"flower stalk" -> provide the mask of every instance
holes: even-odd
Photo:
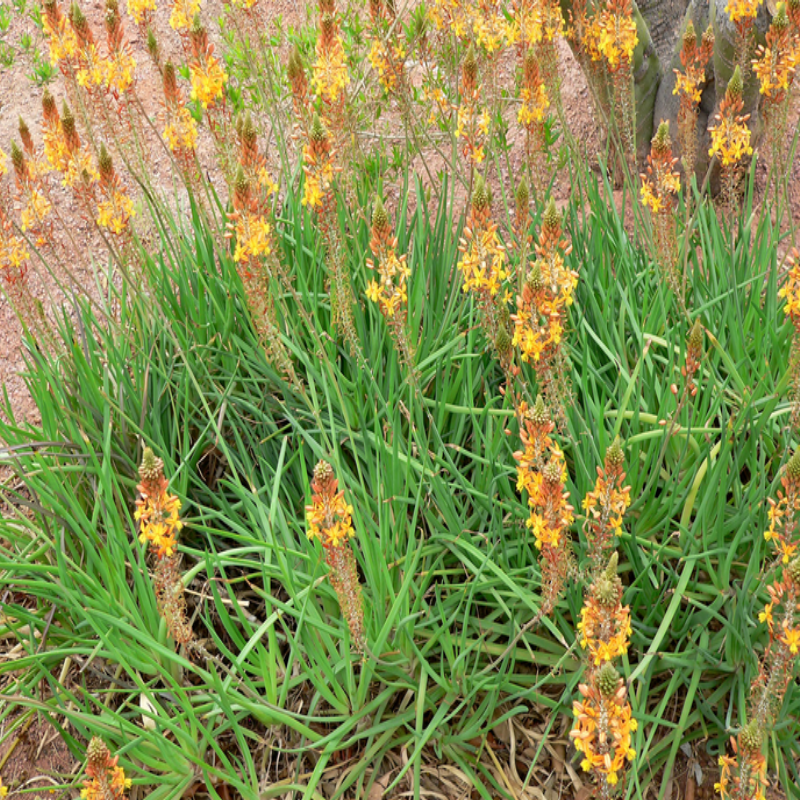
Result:
[[[309,540],[319,540],[324,550],[330,580],[338,599],[341,611],[350,631],[351,642],[357,651],[362,652],[366,645],[366,637],[362,594],[355,557],[350,540],[356,535],[351,522],[353,509],[344,499],[344,490],[338,490],[338,482],[329,463],[320,460],[315,467],[311,484],[312,492],[311,504],[306,506],[307,534]]]

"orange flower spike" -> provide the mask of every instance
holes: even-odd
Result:
[[[118,0],[107,0],[105,20],[107,35],[108,58],[104,60],[102,66],[103,80],[108,90],[118,97],[124,94],[134,83],[136,63],[124,39],[124,31],[118,5]]]
[[[611,72],[630,67],[638,40],[636,23],[633,17],[633,9],[630,0],[610,0],[606,9],[599,14],[600,32],[598,43],[598,49],[605,59]]]
[[[641,175],[642,180],[641,199],[642,204],[650,209],[653,215],[661,213],[673,213],[676,206],[676,196],[680,186],[679,174],[673,169],[678,160],[672,156],[671,142],[669,134],[669,123],[662,121],[659,126],[651,144],[651,151],[647,158],[647,164],[646,173]]]
[[[160,559],[172,556],[176,549],[176,537],[184,525],[179,517],[181,503],[178,497],[168,492],[168,483],[164,473],[164,464],[162,459],[156,458],[152,449],[148,447],[144,451],[139,471],[141,482],[137,488],[140,495],[136,502],[134,518],[140,525],[139,542],[149,543],[152,552]]]
[[[632,735],[637,729],[637,721],[633,719],[625,685],[617,670],[609,663],[605,663],[593,676],[592,682],[579,685],[579,690],[584,700],[573,702],[574,725],[570,735],[578,752],[582,755],[581,766],[584,771],[593,773],[600,792],[600,797],[606,798],[611,796],[623,773],[626,762],[632,761],[636,754],[631,745]]]
[[[631,631],[630,608],[621,604],[623,590],[621,582],[617,574],[618,557],[615,551],[611,557],[605,570],[596,577],[590,586],[589,594],[581,613],[581,621],[578,625],[581,646],[587,650],[594,665],[598,666],[605,662],[609,662],[627,653]]]
[[[464,278],[463,291],[484,294],[491,298],[496,296],[508,275],[506,264],[506,253],[497,233],[497,225],[491,221],[491,203],[487,187],[482,177],[477,175],[472,199],[469,223],[465,228],[458,248],[462,255],[457,266]]]
[[[177,83],[177,77],[174,65],[168,61],[164,66],[162,75],[164,95],[164,113],[165,125],[163,133],[163,137],[178,162],[186,169],[192,165],[197,142],[197,124],[188,109],[185,105],[183,95]]]
[[[539,64],[533,49],[529,48],[526,52],[523,63],[523,74],[522,85],[520,93],[522,101],[518,114],[518,120],[520,124],[527,127],[537,123],[543,123],[550,104],[545,86],[541,76]]]
[[[87,759],[86,773],[90,780],[84,782],[84,787],[79,795],[85,800],[121,800],[125,792],[131,785],[131,780],[126,778],[123,769],[118,766],[118,755],[112,758],[106,744],[98,737],[93,737],[90,741],[86,751]]]
[[[100,86],[103,82],[103,75],[105,63],[100,54],[90,26],[84,14],[76,2],[73,2],[69,12],[69,20],[76,37],[77,43],[76,56],[78,68],[76,74],[76,79],[79,85],[90,90],[96,86]]]
[[[334,0],[320,0],[319,5],[320,14],[319,25],[319,34],[316,47],[316,60],[313,66],[313,76],[312,85],[315,93],[327,103],[333,105],[339,102],[350,81]]]
[[[765,541],[773,542],[777,553],[784,564],[788,564],[797,550],[800,543],[797,536],[798,526],[797,515],[800,510],[800,450],[797,450],[787,464],[784,475],[781,480],[784,491],[779,491],[777,502],[771,498],[767,498],[770,506],[768,513],[769,519],[769,527],[764,533]]]
[[[363,651],[365,644],[365,629],[363,603],[355,558],[350,540],[355,535],[351,517],[353,510],[344,500],[344,492],[338,489],[338,482],[334,475],[332,467],[325,461],[319,461],[315,467],[311,483],[312,493],[311,504],[305,507],[308,529],[307,538],[319,540],[324,548],[331,583],[337,595],[342,613],[350,630],[351,640],[357,650]]]
[[[800,32],[792,29],[785,3],[778,3],[776,12],[766,38],[766,47],[759,46],[757,57],[753,62],[753,69],[760,82],[760,93],[773,103],[782,102],[793,82],[800,52]]]
[[[334,159],[335,152],[331,146],[329,135],[318,114],[314,114],[309,131],[309,141],[303,148],[303,169],[305,177],[304,195],[301,204],[311,209],[322,209],[324,205],[328,203],[332,194],[331,186],[336,169]]]
[[[309,111],[308,84],[305,67],[299,50],[296,46],[291,52],[287,64],[287,74],[291,87],[295,116],[304,127]]]
[[[676,81],[673,91],[673,95],[679,95],[683,107],[685,97],[688,101],[688,108],[695,110],[701,99],[701,86],[705,80],[705,69],[713,53],[714,35],[710,26],[703,35],[699,47],[695,27],[690,19],[682,37],[682,47],[680,53],[680,61],[685,71],[675,69]]]
[[[214,54],[214,46],[209,42],[206,28],[202,25],[199,15],[195,15],[189,34],[192,56],[189,63],[192,89],[191,94],[191,99],[198,101],[204,109],[212,108],[216,105],[218,100],[224,99],[224,88],[228,78],[219,59]]]
[[[624,454],[618,437],[607,450],[603,469],[597,468],[598,477],[594,489],[585,496],[582,505],[587,514],[584,529],[589,545],[589,554],[595,571],[608,561],[610,548],[614,546],[614,537],[620,533],[624,514],[630,505],[630,486],[624,486],[625,474],[623,470]]]
[[[90,153],[83,146],[78,132],[75,116],[64,100],[60,121],[60,135],[54,144],[55,154],[59,161],[53,165],[63,174],[63,185],[74,188],[79,194],[91,195],[93,183],[97,180],[98,174],[94,167]]]
[[[311,505],[306,506],[306,517],[308,525],[307,535],[309,539],[318,539],[325,548],[337,547],[356,534],[352,526],[351,514],[354,509],[344,501],[344,492],[338,490],[338,480],[334,477],[333,468],[323,460],[315,466],[311,487],[313,491]]]
[[[29,184],[31,180],[31,173],[29,165],[24,152],[19,147],[15,141],[12,141],[11,148],[11,160],[15,175],[15,182],[18,190],[23,191]]]
[[[63,62],[69,62],[76,54],[78,50],[78,42],[74,30],[60,8],[56,0],[43,0],[42,7],[42,18],[43,28],[49,39],[51,65],[56,66]]]
[[[764,788],[768,785],[766,778],[767,763],[761,752],[764,733],[757,720],[751,720],[740,732],[736,740],[731,739],[731,745],[734,752],[733,757],[723,755],[718,759],[721,769],[719,782],[715,783],[715,791],[720,794],[721,800],[765,800]]]
[[[481,163],[485,157],[484,146],[489,127],[489,117],[487,113],[479,109],[480,89],[478,81],[478,62],[477,53],[474,46],[470,45],[462,62],[461,77],[461,98],[457,113],[457,124],[455,133],[456,139],[463,139],[462,153],[471,163],[473,167]]]
[[[784,313],[789,316],[797,332],[800,332],[800,253],[797,249],[793,249],[787,261],[789,269],[784,286],[778,291],[778,296],[785,300]]]
[[[513,345],[520,347],[522,361],[533,361],[538,370],[546,371],[555,359],[561,344],[566,310],[573,302],[573,295],[578,279],[577,273],[567,268],[564,257],[571,252],[571,246],[564,240],[561,219],[552,197],[545,208],[538,244],[534,247],[537,257],[532,266],[522,292],[517,298],[517,313],[512,316],[515,325]]]
[[[375,200],[372,217],[372,236],[370,245],[376,260],[367,259],[366,264],[372,270],[377,271],[379,280],[371,279],[368,283],[366,295],[369,300],[378,304],[382,314],[390,321],[396,320],[401,324],[406,319],[407,303],[407,282],[410,272],[406,264],[406,255],[396,255],[397,240],[393,235],[391,224],[380,197]],[[394,332],[401,335],[400,331]]]
[[[518,412],[522,427],[520,435],[524,450],[515,452],[514,456],[517,461],[517,492],[528,492],[528,503],[532,508],[538,500],[542,480],[541,473],[545,465],[545,457],[553,448],[553,441],[550,435],[553,431],[555,426],[546,409],[541,395],[539,395],[533,408],[529,409],[526,403],[521,403]]]
[[[715,117],[717,124],[711,131],[711,145],[708,155],[716,156],[724,167],[736,166],[744,157],[753,153],[753,149],[750,143],[751,134],[746,124],[750,116],[738,114],[743,108],[743,80],[738,66],[727,86],[725,96],[720,106],[720,111]]]
[[[133,202],[127,193],[114,168],[112,160],[106,149],[105,144],[102,144],[98,161],[99,175],[99,189],[104,199],[98,204],[96,221],[99,226],[107,229],[118,235],[128,230],[130,221],[134,214]]]
[[[518,243],[530,243],[531,237],[528,231],[530,219],[530,194],[528,185],[526,180],[523,176],[520,180],[517,186],[514,197],[515,201],[515,216],[514,227]]]
[[[528,499],[531,511],[527,524],[534,536],[536,548],[541,551],[542,587],[543,596],[540,614],[550,614],[556,605],[570,570],[572,558],[569,528],[574,519],[572,506],[568,504],[569,494],[565,489],[567,471],[563,455],[557,447],[553,447],[550,458],[542,470],[540,478],[532,488],[537,492]]]

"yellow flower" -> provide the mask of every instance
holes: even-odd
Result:
[[[200,11],[200,0],[173,0],[173,6],[169,21],[170,26],[177,32],[188,31],[194,18]]]
[[[717,156],[723,166],[729,166],[737,164],[745,156],[752,155],[754,149],[750,145],[751,134],[745,123],[745,117],[724,118],[719,113],[716,117],[717,124],[711,131],[711,146],[709,150],[709,156]]]
[[[214,55],[208,55],[205,60],[205,64],[199,63],[190,63],[191,82],[192,86],[191,99],[199,101],[204,109],[215,103],[216,99],[222,96],[224,86],[228,78],[219,61]]]
[[[795,251],[789,261],[790,269],[785,283],[778,293],[779,297],[785,299],[784,313],[792,319],[795,323],[800,321],[800,255]],[[781,507],[776,505],[771,505],[770,511],[771,529],[773,528],[773,509],[777,509]],[[765,532],[765,538],[769,538]]]
[[[546,112],[550,105],[546,89],[544,83],[540,83],[533,94],[527,87],[523,87],[520,94],[523,101],[518,113],[518,122],[522,125],[529,125],[534,122],[540,122],[544,119]]]
[[[42,15],[43,28],[50,41],[50,58],[52,66],[58,66],[59,62],[69,59],[76,55],[78,48],[77,36],[66,18],[61,15],[56,23],[52,22],[46,13]]]
[[[168,120],[163,133],[164,138],[172,152],[176,154],[180,151],[195,151],[198,133],[197,125],[188,108],[182,106],[168,112]]]
[[[23,231],[38,227],[44,220],[51,211],[51,205],[45,196],[41,194],[38,190],[34,189],[26,205],[21,212],[21,226]]]
[[[331,103],[335,103],[339,96],[350,83],[341,37],[337,34],[331,47],[327,50],[323,48],[321,37],[317,45],[317,59],[313,66],[313,76],[312,85],[315,93]]]
[[[791,629],[784,626],[784,636],[778,638],[788,647],[791,654],[796,655],[800,649],[800,629]]]
[[[73,187],[79,183],[86,183],[90,184],[96,181],[98,177],[97,172],[93,164],[91,156],[87,151],[79,150],[71,154],[67,155],[66,163],[62,163],[59,167],[63,174],[63,180],[62,182],[64,186]]]
[[[663,203],[663,199],[655,194],[653,190],[654,187],[647,181],[643,181],[641,189],[641,199],[642,205],[650,208],[653,213],[657,213],[661,210]]]
[[[301,204],[306,207],[313,209],[322,205],[323,193],[321,188],[319,179],[314,175],[307,173],[305,181],[303,198],[301,200]]]
[[[245,212],[238,216],[235,226],[236,240],[236,248],[234,254],[234,262],[248,264],[262,256],[269,255],[272,249],[271,226],[262,215]]]
[[[728,15],[731,21],[735,23],[756,18],[758,9],[763,0],[730,0],[725,7],[725,11]]]
[[[101,82],[105,84],[107,88],[121,95],[132,85],[135,73],[136,62],[132,55],[125,50],[121,50],[116,52],[112,58],[104,60],[101,66],[102,74]]]
[[[768,603],[765,607],[764,611],[759,613],[759,621],[763,623],[763,622],[767,621],[768,626],[771,633],[773,629],[773,603]]]
[[[134,215],[133,201],[122,191],[114,190],[112,196],[98,204],[97,215],[96,219],[98,226],[111,230],[114,234],[121,234],[127,227],[130,220]]]
[[[307,536],[310,540],[316,538],[326,547],[338,548],[348,539],[356,535],[352,525],[353,507],[345,502],[343,491],[337,491],[338,483],[331,470],[330,474],[315,478],[311,483],[313,491],[311,505],[305,507],[308,526]]]
[[[599,51],[606,60],[611,71],[618,69],[622,63],[631,64],[634,51],[638,43],[638,36],[636,26],[629,3],[620,2],[618,8],[603,11],[599,16],[600,29],[597,46]]]
[[[127,7],[129,15],[130,15],[138,25],[143,23],[148,12],[155,12],[156,8],[156,4],[155,0],[128,0]]]

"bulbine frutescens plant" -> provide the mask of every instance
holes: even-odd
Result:
[[[562,33],[563,21],[557,3],[515,2],[513,16],[502,13],[510,8],[501,3],[431,3],[431,8],[455,10],[441,49],[430,29],[425,63],[417,62],[406,37],[404,18],[395,16],[395,6],[372,2],[372,66],[390,109],[390,97],[415,87],[421,69],[437,86],[443,111],[434,143],[447,158],[443,142],[451,143],[454,161],[442,170],[454,175],[455,194],[471,190],[459,254],[424,224],[411,228],[411,245],[403,229],[404,209],[396,227],[382,202],[386,168],[381,155],[368,169],[360,162],[371,138],[359,129],[361,84],[373,73],[360,72],[352,53],[365,53],[349,17],[339,13],[331,0],[319,4],[315,35],[295,38],[285,76],[292,97],[276,92],[275,109],[294,108],[297,150],[301,150],[302,170],[277,172],[268,126],[258,122],[262,107],[253,101],[251,115],[240,112],[237,98],[247,83],[226,78],[229,52],[212,49],[213,31],[197,19],[197,2],[175,2],[172,19],[180,37],[175,64],[162,61],[158,48],[150,49],[165,95],[152,130],[200,216],[212,219],[213,199],[198,200],[210,188],[202,154],[211,142],[223,179],[218,186],[224,208],[223,227],[209,229],[213,238],[223,248],[199,270],[195,264],[187,285],[180,286],[182,304],[216,284],[217,274],[238,276],[214,301],[233,308],[225,328],[217,331],[211,318],[202,323],[214,335],[214,347],[198,348],[212,365],[205,374],[187,346],[186,367],[202,375],[189,374],[191,409],[198,394],[204,403],[211,400],[225,370],[215,361],[220,343],[237,357],[221,406],[205,421],[217,429],[217,446],[230,449],[232,469],[219,493],[226,504],[219,516],[226,532],[241,503],[228,503],[246,473],[260,505],[269,479],[259,485],[255,469],[239,468],[252,451],[267,450],[283,436],[290,454],[288,473],[307,453],[307,443],[328,427],[319,397],[326,394],[332,433],[345,446],[337,453],[337,475],[322,461],[315,470],[306,511],[309,537],[319,540],[353,648],[365,654],[363,665],[374,668],[367,646],[357,559],[353,549],[352,503],[359,489],[355,471],[371,459],[382,468],[359,476],[363,488],[370,482],[377,500],[372,508],[358,501],[359,519],[364,521],[364,584],[373,591],[370,570],[380,570],[381,581],[386,565],[368,556],[374,517],[385,528],[384,508],[392,505],[392,526],[402,530],[406,512],[397,513],[395,503],[406,503],[403,487],[392,488],[390,498],[380,496],[390,481],[402,480],[402,463],[409,495],[418,490],[420,561],[440,557],[440,540],[452,547],[441,557],[443,566],[413,565],[403,553],[384,572],[409,580],[413,626],[397,618],[410,637],[429,636],[418,660],[407,669],[416,682],[418,669],[435,676],[424,660],[439,653],[439,626],[427,626],[433,604],[447,604],[450,576],[463,568],[458,547],[485,535],[485,507],[503,510],[500,537],[516,536],[508,509],[520,505],[506,497],[495,503],[495,487],[469,474],[469,463],[503,463],[491,435],[497,420],[516,416],[521,449],[516,454],[518,488],[525,504],[526,538],[507,549],[521,553],[524,581],[519,581],[505,552],[495,552],[481,567],[496,569],[517,599],[527,593],[537,560],[541,566],[541,595],[528,600],[537,620],[569,632],[565,591],[572,580],[585,597],[572,650],[582,646],[586,664],[575,695],[573,738],[582,765],[602,798],[621,793],[634,749],[647,752],[647,741],[635,745],[635,722],[620,663],[637,624],[623,600],[623,581],[631,568],[623,552],[614,552],[629,498],[618,443],[610,446],[594,487],[579,505],[575,485],[595,463],[581,444],[592,439],[581,421],[616,415],[620,424],[639,428],[658,416],[659,400],[646,394],[649,361],[642,359],[642,372],[635,371],[639,332],[653,345],[649,357],[663,344],[681,352],[675,337],[648,306],[643,317],[637,304],[651,289],[646,269],[632,277],[628,262],[636,248],[634,237],[616,236],[596,198],[583,206],[570,200],[566,214],[559,213],[554,200],[541,204],[557,159],[551,157],[553,134],[569,133],[553,125],[560,102],[553,39]],[[133,246],[146,223],[137,188],[148,186],[133,157],[139,128],[131,127],[131,145],[97,133],[115,132],[107,127],[101,99],[118,113],[121,97],[130,98],[122,108],[135,117],[135,84],[93,82],[90,59],[105,57],[103,46],[90,39],[80,14],[49,16],[65,53],[71,47],[69,30],[83,50],[75,51],[75,94],[59,114],[61,103],[45,95],[45,158],[20,126],[21,145],[10,150],[18,185],[19,210],[10,205],[4,227],[4,266],[20,267],[26,234],[32,242],[44,236],[59,212],[48,182],[65,182],[87,219],[124,263],[131,263],[139,251]],[[187,619],[175,539],[181,523],[177,499],[168,491],[162,465],[146,450],[141,474],[140,522],[148,521],[149,542],[159,608],[175,643],[201,652]],[[627,158],[633,158],[621,91],[629,92],[630,52],[634,36],[631,8],[622,3],[592,6],[583,43],[610,92],[608,112],[623,133],[618,138]],[[677,274],[677,208],[680,202],[667,126],[660,128],[641,184],[641,202],[650,209],[656,247],[652,257],[666,273],[669,288],[680,295],[684,276]],[[266,601],[279,611],[265,614],[270,634],[273,619],[283,619],[287,627],[277,634],[275,648],[293,685],[304,688],[319,663],[306,650],[299,628],[325,639],[345,630],[305,615],[312,605],[300,603],[291,581],[268,576],[280,595]],[[494,149],[503,122],[520,126],[527,143],[519,163],[529,162],[531,182],[522,179],[507,218],[515,212],[512,237],[504,237],[502,191],[496,191],[498,171]],[[694,455],[705,447],[702,439],[676,422],[665,428],[667,458],[652,471],[665,506],[672,501],[665,478],[676,463],[690,471]],[[351,363],[321,352],[316,361],[308,357],[309,330],[325,337],[328,316],[350,346],[378,356],[377,369],[346,372]],[[706,381],[715,370],[702,364],[703,329],[698,317],[690,335],[683,372],[687,395],[703,401]],[[599,264],[608,255],[603,242],[593,249],[581,229],[577,209],[591,213],[590,227],[599,225],[615,248],[612,259],[613,287],[578,283],[578,263],[593,278],[605,275]],[[622,288],[627,294],[617,342],[611,329],[605,341],[592,314],[593,295]],[[503,48],[518,47],[519,99],[506,104],[492,68]],[[414,376],[414,402],[433,413],[417,416],[419,408],[404,409],[392,387],[401,383],[380,331],[388,330],[402,366]],[[274,556],[307,559],[307,550],[269,540],[268,556],[264,556],[264,569],[275,570]],[[480,325],[477,335],[466,331],[469,312],[447,292],[462,285],[475,304]],[[301,390],[281,396],[278,387],[257,370],[263,368],[262,349],[272,368]],[[462,490],[474,519],[446,515],[449,498],[433,492],[447,480],[447,493],[461,506]],[[261,634],[240,634],[233,623],[225,634],[242,639],[242,666],[257,651]],[[404,95],[403,122],[414,135],[421,128],[412,91]],[[636,398],[641,393],[641,407],[635,411],[619,409],[617,373]],[[483,572],[468,579],[488,607],[495,591]],[[409,292],[425,301],[411,309],[421,322],[412,346],[408,332]],[[795,645],[795,635],[774,624],[774,654]],[[448,330],[459,328],[464,335],[430,342],[444,313]],[[658,429],[636,437],[637,457],[645,464],[647,443],[661,433]],[[367,225],[352,211],[380,191]],[[305,467],[295,487],[277,480],[274,502],[306,483]],[[427,723],[426,692],[419,691],[417,724],[421,731]],[[237,350],[250,334],[249,322],[255,331],[257,357]],[[473,351],[472,340],[483,340],[502,368]],[[783,566],[781,599],[789,596],[792,558]],[[646,536],[652,497],[642,496],[641,528]],[[462,441],[456,441],[461,418],[479,420]],[[442,242],[451,260],[425,269]],[[453,205],[442,204],[441,230],[451,230]],[[254,441],[241,446],[235,436],[253,421]],[[381,313],[359,314],[357,297],[366,297]],[[125,64],[116,22],[112,46],[118,64]],[[687,55],[686,67],[700,73],[703,52]],[[440,450],[433,442],[445,429],[440,419],[454,414]],[[774,689],[781,672],[769,667],[763,679]],[[397,449],[399,461],[384,469],[385,450]],[[145,1],[135,5],[143,25],[152,9]],[[458,740],[459,720],[448,719],[448,735]],[[715,435],[714,411],[708,417],[703,436]],[[299,586],[313,572],[301,564],[297,571]],[[448,384],[453,372],[463,376],[466,388]],[[374,413],[375,430],[361,416],[365,407]],[[676,455],[676,441],[686,442],[689,456]],[[282,514],[270,511],[268,537]],[[507,398],[489,396],[499,380]],[[186,436],[193,440],[203,426],[186,426]],[[231,525],[245,539],[252,525]],[[452,46],[451,75],[442,53]],[[648,573],[638,581],[637,591],[647,592]],[[431,198],[421,191],[416,199],[421,209]],[[241,402],[242,385],[256,391]],[[332,716],[323,723],[332,730],[340,722]],[[761,774],[762,765],[751,758],[753,774]],[[503,681],[516,682],[518,673],[502,674]],[[323,420],[319,427],[306,427],[306,419]],[[406,728],[415,722],[397,710]],[[400,407],[398,424],[387,416]],[[434,574],[435,592],[424,583]],[[594,344],[604,351],[599,366]],[[178,360],[174,371],[180,374],[185,362]],[[125,420],[141,418],[138,413],[126,413]],[[39,163],[51,159],[47,174]],[[531,219],[541,218],[534,235]],[[470,676],[459,673],[459,680],[469,684]],[[480,660],[489,650],[474,649]],[[300,430],[304,443],[291,439]],[[674,556],[672,539],[664,546]],[[246,560],[235,565],[249,571]]]

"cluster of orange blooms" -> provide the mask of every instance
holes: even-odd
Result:
[[[164,464],[162,459],[156,458],[151,448],[145,448],[142,463],[139,470],[141,481],[137,488],[139,492],[134,517],[140,528],[139,541],[150,545],[151,551],[160,559],[173,555],[176,549],[176,537],[184,525],[179,516],[181,505],[179,498],[168,491],[168,482],[164,474]]]
[[[369,244],[375,259],[367,259],[366,263],[369,269],[377,271],[380,280],[371,279],[367,284],[366,295],[370,301],[378,304],[382,314],[388,319],[397,318],[400,325],[405,321],[407,302],[407,280],[410,274],[405,254],[398,256],[396,251],[397,241],[382,201],[379,196],[375,202],[372,217],[372,237]]]
[[[629,607],[621,605],[622,585],[615,573],[617,555],[613,554],[610,561],[614,566],[614,570],[608,569],[597,577],[590,586],[587,598],[581,612],[581,621],[578,625],[581,647],[586,649],[594,666],[598,666],[611,661],[627,653],[629,637],[632,632]]]
[[[517,415],[520,421],[520,436],[524,449],[513,454],[517,462],[517,491],[527,492],[529,513],[526,525],[533,532],[536,548],[541,552],[543,598],[540,613],[544,616],[552,611],[564,586],[571,567],[571,546],[568,529],[574,519],[573,508],[568,504],[569,494],[565,489],[567,473],[563,455],[550,436],[555,427],[540,395],[531,409],[523,400],[518,404]]]
[[[278,190],[267,169],[265,156],[259,152],[256,129],[248,113],[238,124],[239,154],[239,166],[233,194],[233,213],[229,215],[229,236],[235,236],[234,260],[248,276],[258,272],[262,257],[272,253],[272,228],[269,221],[271,215],[270,198]]]
[[[186,615],[186,603],[176,540],[178,534],[184,526],[179,516],[181,505],[179,498],[168,491],[168,482],[164,474],[164,461],[156,456],[151,448],[145,447],[139,471],[141,481],[137,488],[139,492],[134,517],[140,528],[139,541],[149,545],[150,553],[156,557],[156,566],[153,578],[155,593],[160,614],[166,622],[168,631],[178,645],[193,645],[194,634]]]
[[[680,95],[682,109],[685,97],[689,107],[690,111],[696,109],[701,99],[702,87],[706,78],[706,68],[713,54],[714,46],[714,34],[710,26],[703,34],[699,44],[693,22],[689,19],[682,37],[682,45],[680,53],[680,60],[684,70],[675,69],[675,85],[673,91],[673,95]]]
[[[655,259],[663,271],[670,287],[677,296],[681,296],[681,279],[676,267],[678,259],[676,221],[677,195],[680,189],[680,176],[674,168],[678,160],[673,156],[668,122],[661,122],[651,143],[651,151],[647,159],[646,173],[641,175],[641,201],[643,206],[649,209],[652,222],[655,254]]]
[[[112,757],[105,743],[98,737],[93,737],[88,744],[86,753],[87,759],[86,774],[90,780],[86,781],[80,793],[81,800],[122,800],[126,790],[131,787],[131,780],[125,777],[124,769],[118,765],[118,756]]]
[[[609,798],[614,794],[626,762],[630,761],[637,755],[631,745],[631,735],[637,728],[627,696],[627,691],[623,680],[611,661],[627,652],[629,636],[631,632],[629,608],[621,606],[622,586],[616,573],[617,557],[615,552],[605,570],[597,574],[589,589],[580,624],[581,644],[591,654],[585,682],[578,687],[583,699],[573,703],[574,725],[570,734],[576,749],[582,756],[581,765],[584,771],[593,773],[601,798]]]
[[[189,60],[189,65],[191,84],[191,99],[198,101],[204,110],[214,107],[219,99],[224,98],[224,88],[228,78],[219,60],[214,54],[214,46],[209,42],[207,32],[204,26],[200,23],[199,16],[195,16],[189,32],[189,38],[191,49],[191,56]]]
[[[194,161],[198,135],[197,123],[185,103],[182,91],[178,85],[175,67],[170,61],[164,65],[162,77],[164,96],[164,122],[163,137],[185,175],[191,175],[194,171]]]
[[[519,346],[522,360],[533,363],[546,390],[550,391],[554,375],[559,369],[558,365],[564,330],[567,309],[573,302],[578,276],[576,272],[568,268],[565,258],[572,250],[563,237],[562,220],[551,197],[544,211],[539,241],[535,248],[535,258],[530,266],[529,272],[521,293],[516,300],[517,311],[512,317],[514,324],[513,345]]]
[[[474,46],[470,45],[467,51],[462,64],[461,93],[461,101],[457,113],[457,126],[455,132],[455,138],[463,140],[462,153],[474,166],[482,163],[485,158],[485,139],[488,133],[490,120],[487,112],[481,109],[479,104],[480,88],[478,81],[478,65],[477,54]]]
[[[301,203],[311,209],[322,208],[330,198],[334,174],[337,170],[334,158],[335,152],[331,145],[328,132],[319,116],[315,114],[313,118],[309,134],[309,140],[303,147],[303,170],[305,175],[304,194]]]
[[[789,271],[785,283],[778,293],[779,297],[785,299],[784,313],[789,316],[796,330],[800,331],[800,253],[795,249],[789,260]]]
[[[352,523],[353,508],[344,500],[344,491],[338,490],[338,483],[329,464],[320,461],[315,468],[314,475],[311,486],[313,491],[311,505],[306,507],[306,518],[308,526],[307,535],[309,539],[317,539],[327,549],[339,547],[355,535]]]
[[[792,381],[790,395],[793,402],[792,413],[792,424],[796,425],[800,419],[800,253],[795,249],[788,260],[789,270],[783,286],[778,293],[779,297],[785,300],[784,313],[791,320],[793,327],[792,357],[790,367]]]
[[[388,93],[396,89],[404,78],[404,62],[407,54],[404,43],[396,38],[394,42],[390,44],[387,40],[388,35],[385,30],[395,19],[393,7],[380,0],[370,0],[370,11],[373,37],[368,59],[373,69],[377,72],[379,81],[384,90]]]
[[[495,53],[507,45],[513,44],[519,34],[518,27],[513,19],[509,20],[504,13],[504,3],[500,0],[433,0],[427,6],[428,16],[437,30],[451,32],[463,40],[472,40],[489,54]]]
[[[584,529],[589,547],[589,557],[596,570],[601,565],[607,563],[615,538],[621,531],[624,514],[630,505],[630,486],[624,485],[626,475],[623,469],[624,455],[619,440],[615,440],[607,450],[602,470],[598,465],[596,482],[593,489],[586,494],[582,502],[582,507],[586,514]]]
[[[308,538],[317,540],[323,545],[330,580],[339,601],[340,608],[350,630],[351,640],[358,650],[363,650],[365,643],[364,610],[356,562],[350,540],[355,534],[352,524],[352,507],[344,500],[344,492],[338,489],[338,482],[329,463],[320,460],[315,467],[311,483],[312,493],[311,504],[306,506],[307,532]]]
[[[715,117],[716,125],[711,130],[711,145],[708,155],[717,157],[724,168],[738,165],[744,156],[753,154],[753,149],[750,143],[751,134],[746,124],[750,115],[740,115],[743,105],[743,82],[740,70],[737,66],[727,87],[719,112]]]
[[[314,91],[328,106],[333,107],[340,103],[350,80],[345,58],[343,42],[339,29],[334,0],[319,0],[320,20],[319,36],[316,47],[316,60],[313,66],[313,75],[312,86]]]
[[[797,66],[800,64],[800,4],[795,4],[793,18],[789,17],[785,3],[778,3],[770,28],[766,35],[766,44],[758,46],[757,57],[753,62],[753,70],[760,82],[760,92],[772,105],[783,102],[793,83]]]
[[[789,462],[786,473],[781,480],[783,491],[778,491],[778,502],[768,497],[769,509],[768,513],[769,521],[768,529],[764,532],[765,541],[772,542],[783,564],[788,564],[797,554],[800,541],[797,535],[798,525],[796,517],[800,507],[800,457]]]
[[[463,291],[486,295],[493,297],[498,294],[508,274],[506,263],[506,253],[497,231],[498,227],[491,219],[491,208],[488,190],[482,177],[478,176],[475,183],[469,223],[464,229],[458,248],[462,254],[457,266],[464,278]]]
[[[690,177],[694,172],[697,150],[697,114],[706,78],[706,70],[713,54],[714,46],[714,35],[711,26],[703,33],[699,44],[693,22],[689,20],[683,34],[680,55],[683,71],[675,69],[675,83],[673,94],[679,96],[678,127],[678,134],[685,174]]]
[[[716,792],[720,794],[721,800],[765,800],[765,788],[768,784],[766,777],[767,762],[761,751],[762,743],[762,733],[754,719],[743,728],[736,739],[731,738],[732,756],[723,755],[719,756],[720,779],[714,786]]]
[[[652,141],[651,152],[647,159],[646,173],[642,175],[641,199],[642,205],[650,209],[654,216],[669,212],[671,217],[676,207],[676,196],[680,188],[680,178],[674,168],[678,158],[673,158],[672,153],[668,122],[661,122]]]
[[[624,486],[624,455],[619,441],[615,440],[606,452],[603,469],[598,468],[598,475],[594,489],[586,495],[582,505],[587,514],[584,529],[589,547],[592,578],[581,613],[581,620],[577,625],[580,645],[587,653],[585,682],[578,687],[583,699],[573,704],[574,725],[570,735],[583,758],[580,764],[585,771],[593,773],[600,797],[605,799],[614,795],[626,762],[636,757],[631,744],[631,735],[638,727],[626,698],[627,689],[612,662],[627,653],[632,630],[630,608],[622,605],[623,586],[617,574],[618,557],[616,551],[610,553],[621,530],[623,517],[630,504],[630,487]]]

